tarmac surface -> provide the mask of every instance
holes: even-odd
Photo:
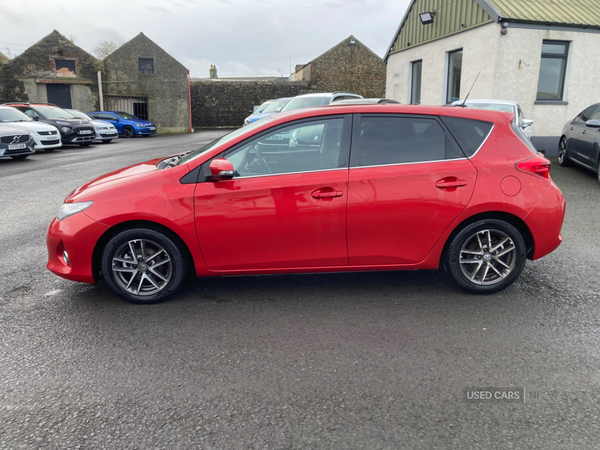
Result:
[[[167,303],[148,306],[131,305],[112,294],[105,282],[90,286],[61,279],[46,271],[45,231],[67,194],[79,185],[103,173],[141,161],[197,148],[225,132],[221,130],[185,135],[139,138],[33,155],[25,161],[0,160],[0,448],[211,449],[600,449],[600,194],[597,175],[575,168],[561,168],[553,159],[552,176],[568,200],[561,247],[539,261],[528,262],[521,277],[510,288],[491,296],[467,295],[432,271],[323,274],[199,279],[188,282],[180,294]],[[468,402],[466,388],[511,387],[524,402]]]

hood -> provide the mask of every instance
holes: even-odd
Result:
[[[64,122],[68,122],[69,124],[76,125],[90,125],[90,121],[76,118],[48,118],[47,120],[54,122],[58,122],[59,121]]]
[[[29,134],[29,131],[23,127],[19,126],[17,126],[10,124],[12,125],[0,125],[0,135],[4,136],[8,135],[21,134]]]
[[[57,131],[57,128],[54,126],[46,123],[33,121],[26,122],[13,122],[9,124],[15,126],[24,128],[30,131],[39,132],[53,131]]]
[[[77,188],[66,197],[65,202],[83,201],[83,198],[94,192],[123,183],[129,180],[146,176],[157,171],[156,165],[165,157],[134,165],[105,174]]]
[[[109,122],[100,120],[91,120],[91,123],[96,127],[104,127],[115,128],[114,125]]]

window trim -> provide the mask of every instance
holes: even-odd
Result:
[[[409,81],[408,85],[409,89],[408,96],[408,103],[412,105],[413,104],[421,104],[422,82],[423,58],[418,60],[414,60],[409,63]],[[417,63],[421,63],[421,71],[419,83],[419,103],[413,102],[413,98],[414,76],[414,68]]]
[[[155,59],[153,58],[146,58],[138,57],[138,73],[142,75],[154,75],[155,73],[155,63],[154,65]],[[148,61],[152,61],[152,72],[150,73],[141,71],[141,61],[143,60]]]
[[[540,58],[540,71],[538,74],[538,82],[536,90],[536,97],[535,104],[546,104],[563,105],[568,104],[565,100],[567,93],[567,86],[569,75],[569,71],[571,55],[572,54],[571,47],[572,41],[556,40],[542,40],[542,50]],[[560,88],[560,94],[558,99],[547,99],[539,98],[539,85],[541,77],[541,66],[544,58],[549,59],[560,59],[565,61],[564,70],[561,75],[562,81]],[[544,44],[564,45],[566,53],[563,55],[559,55],[551,53],[544,53],[543,48]]]

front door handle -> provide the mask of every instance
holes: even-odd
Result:
[[[443,189],[450,188],[454,188],[464,186],[467,184],[467,180],[462,180],[455,177],[447,177],[442,179],[441,179],[436,182],[436,187],[439,188]]]
[[[312,192],[312,197],[318,199],[323,199],[340,197],[343,195],[343,191],[332,189],[334,188],[322,188]]]

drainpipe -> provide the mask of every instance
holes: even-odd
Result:
[[[188,69],[187,73],[188,79],[188,97],[189,115],[189,119],[190,133],[193,133],[194,131],[192,127],[192,118],[191,97],[191,85],[190,72]]]
[[[101,75],[101,71],[99,71],[97,72],[99,91],[100,111],[104,111],[103,100],[102,82]]]

